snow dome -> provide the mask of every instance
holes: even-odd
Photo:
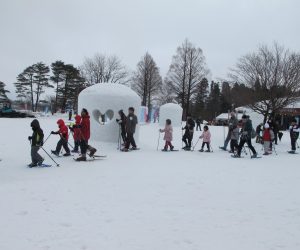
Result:
[[[183,111],[180,105],[172,103],[169,103],[165,104],[160,107],[159,118],[159,124],[161,127],[165,126],[165,123],[166,119],[171,119],[172,125],[175,127],[181,126],[182,118],[182,111]]]
[[[117,143],[119,135],[119,126],[115,119],[120,119],[118,111],[122,109],[127,116],[129,107],[134,107],[136,116],[138,116],[141,101],[139,97],[133,90],[128,87],[124,85],[111,83],[99,83],[101,84],[96,84],[85,89],[79,94],[78,105],[78,111],[80,112],[82,108],[86,108],[90,114],[91,128],[91,139],[93,140],[111,142],[115,142]],[[138,134],[138,125],[137,127],[136,134]]]

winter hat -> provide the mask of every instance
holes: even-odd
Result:
[[[39,121],[36,119],[34,119],[31,123],[31,127],[34,128],[39,128],[40,126]]]
[[[242,117],[242,119],[247,119],[248,117],[248,116],[244,114]]]
[[[57,123],[59,126],[60,127],[65,125],[64,121],[61,119],[60,118],[57,122]]]
[[[270,127],[268,123],[267,122],[264,126],[265,129],[269,129],[269,127]]]

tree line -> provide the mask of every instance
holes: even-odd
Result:
[[[134,72],[130,72],[117,56],[108,56],[101,54],[97,54],[89,58],[85,58],[81,66],[77,67],[62,61],[55,61],[49,67],[42,62],[36,63],[26,68],[18,75],[15,85],[18,97],[29,102],[33,111],[37,110],[42,94],[49,88],[54,89],[55,95],[50,98],[55,112],[59,109],[64,110],[68,107],[76,109],[78,95],[85,87],[104,82],[126,84],[136,91],[141,98],[143,106],[147,106],[150,111],[153,105],[157,106],[170,102],[175,102],[181,105],[183,109],[183,120],[189,112],[195,117],[211,120],[219,114],[233,109],[240,106],[248,106],[266,117],[288,105],[298,101],[300,89],[300,54],[289,50],[275,43],[271,46],[261,45],[258,49],[239,58],[236,64],[229,71],[228,77],[220,82],[208,81],[209,71],[203,51],[187,39],[177,48],[171,61],[168,72],[163,80],[159,68],[151,54],[147,52],[143,55],[138,63]],[[6,98],[5,84],[0,82],[0,101]]]

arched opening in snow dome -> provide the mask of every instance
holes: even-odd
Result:
[[[114,115],[114,111],[110,109],[105,112],[106,113],[101,113],[101,111],[97,109],[95,111],[94,109],[92,113],[94,120],[95,118],[95,121],[101,125],[104,125],[110,123],[113,119]]]

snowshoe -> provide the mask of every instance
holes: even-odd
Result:
[[[79,153],[79,151],[77,150],[73,150],[70,152],[75,153]]]
[[[226,148],[224,146],[220,146],[219,149],[226,151]]]
[[[185,147],[184,151],[185,150],[186,151],[190,151],[192,149],[189,147]]]
[[[289,154],[297,154],[295,150],[290,150],[292,151],[288,151]]]
[[[233,158],[241,158],[241,156],[237,154],[235,154],[230,156]]]
[[[137,150],[141,149],[137,147],[133,147],[129,149],[133,151],[135,150]]]
[[[164,148],[160,151],[168,151],[167,148]]]
[[[251,159],[260,158],[262,157],[257,155],[258,154],[253,154],[252,156],[251,154]]]
[[[130,151],[126,148],[122,148],[121,151],[123,152],[127,152]]]
[[[204,152],[211,152],[209,149]]]
[[[63,154],[63,156],[71,156],[71,154],[70,153],[67,153]]]
[[[199,152],[204,152],[204,150],[202,149],[200,149]]]

